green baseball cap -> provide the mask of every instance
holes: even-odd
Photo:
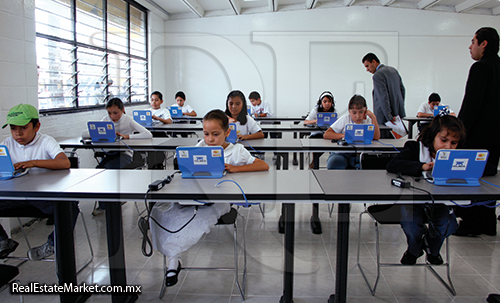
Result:
[[[9,125],[23,126],[28,124],[32,119],[39,119],[39,115],[38,110],[33,106],[28,104],[24,104],[20,103],[22,104],[17,105],[11,109],[7,115],[7,123],[2,126],[2,129]]]

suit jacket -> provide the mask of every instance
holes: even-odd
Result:
[[[378,69],[373,75],[373,99],[374,113],[377,118],[379,125],[385,125],[385,122],[392,120],[393,117],[398,115],[402,118],[406,116],[404,107],[405,89],[401,78],[398,72],[395,68],[381,64],[380,64]]]
[[[466,148],[484,148],[488,149],[490,153],[485,170],[484,175],[492,175],[496,174],[500,155],[500,128],[498,122],[498,114],[500,111],[500,59],[497,54],[484,54],[481,60],[477,61],[471,66],[466,86],[465,93],[461,108],[458,117],[464,124],[466,131]]]

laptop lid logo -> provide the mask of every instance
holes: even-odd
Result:
[[[455,158],[457,159],[454,159],[451,170],[457,170],[464,171],[467,169],[468,159],[461,159]]]
[[[208,165],[207,156],[205,155],[194,155],[193,158],[193,164],[196,165]]]

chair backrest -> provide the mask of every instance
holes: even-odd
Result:
[[[367,210],[379,224],[399,224],[401,220],[401,204],[377,204],[375,205],[370,205]]]
[[[393,152],[384,152],[362,153],[360,159],[360,169],[383,169],[385,170],[388,163],[391,160],[399,153],[395,151]]]
[[[2,288],[15,278],[19,273],[19,271],[18,267],[13,266],[4,264],[0,264],[0,272],[2,273],[0,276],[0,291],[3,290]]]

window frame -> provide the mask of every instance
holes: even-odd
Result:
[[[71,113],[87,111],[104,108],[107,101],[110,97],[109,79],[111,79],[109,72],[110,61],[109,57],[113,55],[126,58],[127,63],[126,70],[126,99],[120,97],[125,106],[145,104],[148,104],[149,94],[149,57],[148,34],[149,26],[148,22],[149,10],[140,4],[132,0],[122,0],[126,5],[126,34],[127,48],[126,53],[108,48],[108,7],[110,0],[102,0],[103,5],[101,22],[103,22],[103,30],[104,42],[102,47],[81,42],[77,40],[77,0],[70,0],[71,28],[72,40],[44,33],[36,32],[36,37],[48,41],[52,41],[65,44],[71,49],[73,63],[71,65],[71,69],[74,79],[72,90],[73,102],[75,104],[70,107],[56,107],[43,109],[39,109],[40,114],[54,114]],[[105,81],[105,90],[104,97],[99,104],[91,105],[81,105],[79,101],[84,98],[79,90],[79,86],[83,84],[79,82],[79,74],[81,70],[78,67],[78,49],[97,51],[103,53],[103,64],[104,71],[103,82]],[[131,54],[131,6],[138,10],[144,14],[144,53],[145,57]],[[145,65],[144,86],[144,96],[145,100],[141,101],[132,102],[132,64],[133,60],[143,61]],[[37,83],[38,90],[46,85]],[[38,106],[40,103],[40,96],[38,96]],[[35,24],[37,24],[36,15],[35,17]],[[38,47],[37,42],[34,47]],[[68,98],[63,96],[63,99]]]

